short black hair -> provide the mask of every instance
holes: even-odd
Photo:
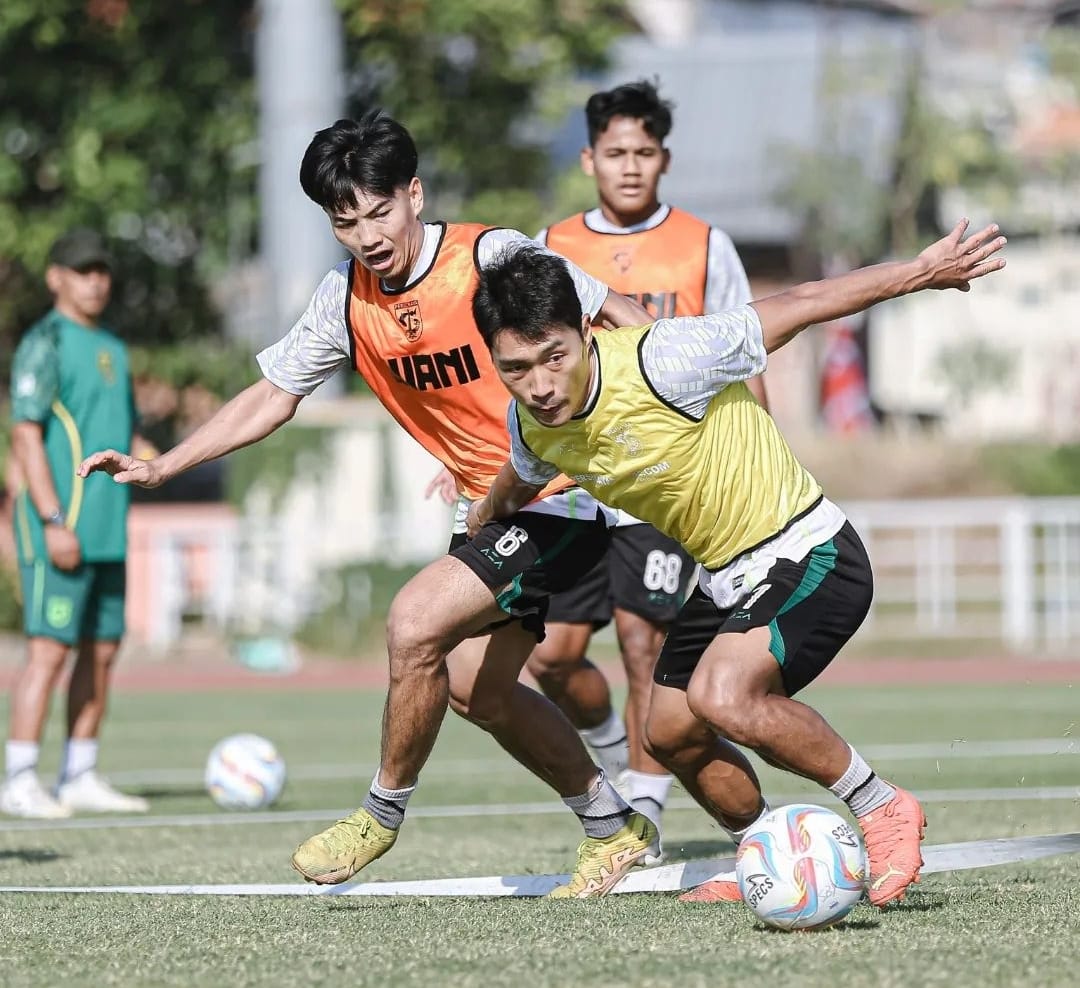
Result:
[[[306,195],[322,208],[335,212],[356,207],[356,190],[388,197],[399,187],[407,186],[417,171],[418,156],[415,144],[407,129],[377,107],[365,113],[359,120],[340,119],[331,126],[317,132],[305,152],[300,169],[300,183]]]
[[[569,326],[581,331],[582,309],[575,285],[564,260],[535,244],[510,245],[498,253],[492,263],[481,270],[472,305],[474,320],[488,348],[492,347],[495,336],[502,330],[510,329],[531,342],[539,342],[545,339],[551,326]]]
[[[672,129],[673,102],[660,98],[656,82],[644,79],[620,85],[610,90],[594,93],[587,101],[585,110],[590,146],[595,146],[597,139],[607,128],[614,117],[624,117],[641,120],[646,132],[662,144]]]

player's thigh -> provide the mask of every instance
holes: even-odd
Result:
[[[609,544],[609,535],[602,516],[592,520],[571,519],[535,511],[522,511],[504,520],[490,522],[470,541],[456,535],[451,545],[451,557],[465,565],[488,590],[501,614],[496,620],[518,622],[540,642],[543,638],[550,596],[569,589],[602,558]]]
[[[667,624],[659,624],[636,613],[619,608],[614,612],[616,635],[630,687],[646,686],[651,682],[655,663],[666,636]]]
[[[82,623],[92,586],[93,575],[89,565],[83,564],[71,571],[59,570],[46,560],[20,565],[20,580],[23,597],[24,629],[29,638],[49,638],[72,647],[79,641]]]
[[[414,576],[397,594],[391,604],[387,620],[387,643],[392,661],[415,651],[429,654],[433,651],[445,654],[467,637],[478,634],[498,620],[501,613],[490,590],[467,565],[449,554],[431,563]]]
[[[80,636],[83,641],[109,642],[117,644],[125,633],[126,565],[123,561],[86,564],[92,572],[91,586],[81,623]],[[97,661],[107,661],[105,653],[101,651]]]
[[[665,627],[673,622],[685,597],[688,582],[694,571],[694,561],[677,541],[646,524],[618,526],[612,533],[612,546],[609,556],[609,574],[612,600],[616,608],[633,613],[657,626]]]

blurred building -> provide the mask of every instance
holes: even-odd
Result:
[[[892,419],[935,424],[945,436],[968,441],[1027,440],[1058,442],[1080,441],[1080,238],[1071,236],[1009,244],[1007,270],[981,283],[969,293],[949,292],[912,296],[877,308],[871,327],[870,387],[874,403]]]
[[[664,180],[663,196],[729,231],[760,295],[834,267],[839,258],[806,253],[814,211],[792,207],[787,189],[816,151],[853,157],[870,183],[887,189],[892,184],[913,65],[932,112],[984,138],[1004,177],[970,185],[944,183],[935,190],[932,215],[944,230],[965,214],[976,224],[997,220],[1010,235],[1010,271],[968,295],[938,294],[876,307],[865,321],[805,334],[772,358],[768,377],[776,418],[790,435],[817,430],[854,431],[867,424],[867,397],[879,416],[941,426],[951,437],[1066,439],[1080,435],[1075,397],[1080,381],[1080,327],[1075,322],[1076,242],[1066,235],[1080,227],[1080,108],[1073,85],[1053,76],[1045,40],[1047,28],[1080,23],[1080,3],[1049,0],[978,0],[948,7],[909,0],[752,0],[642,0],[632,5],[644,32],[621,42],[603,84],[657,75],[664,94],[676,102],[672,171]],[[1038,351],[1014,345],[1019,324],[1046,342]],[[577,112],[569,146],[584,143],[584,129]],[[991,393],[1024,407],[1013,415]],[[820,209],[841,210],[843,203],[822,201]],[[869,395],[857,393],[868,369]],[[858,210],[857,190],[852,187],[850,209]]]
[[[644,33],[620,41],[613,54],[613,65],[597,85],[613,85],[632,78],[658,77],[663,95],[676,103],[674,131],[668,141],[674,160],[662,187],[663,198],[726,230],[736,243],[757,296],[821,274],[822,259],[804,251],[806,211],[784,201],[785,191],[798,181],[799,157],[825,150],[854,159],[874,187],[891,183],[895,148],[901,130],[907,69],[920,35],[911,2],[840,2],[825,4],[793,0],[642,0],[631,5]],[[826,346],[825,334],[807,333],[771,358],[768,378],[773,414],[790,436],[818,430],[821,420],[823,369],[835,366],[839,355]],[[581,112],[576,110],[560,143],[567,160],[587,140]],[[862,352],[842,335],[842,353]]]

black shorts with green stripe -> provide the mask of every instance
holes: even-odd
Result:
[[[785,693],[792,697],[819,676],[863,622],[874,594],[872,569],[865,548],[851,524],[846,522],[839,532],[798,561],[779,559],[744,599],[730,609],[719,609],[699,586],[690,596],[671,628],[656,665],[654,680],[657,684],[685,690],[705,650],[718,634],[744,632],[760,627],[770,628],[770,651],[779,664]]]
[[[574,519],[533,511],[521,511],[507,519],[488,523],[471,541],[463,534],[453,535],[448,552],[467,565],[493,592],[509,620],[516,619],[540,641],[544,639],[544,623],[551,594],[572,589],[604,556],[610,543],[609,529],[601,513],[591,520]]]

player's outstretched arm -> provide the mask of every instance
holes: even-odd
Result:
[[[543,489],[543,485],[532,485],[520,479],[511,462],[507,461],[500,469],[495,480],[485,496],[471,505],[467,518],[467,533],[471,539],[491,520],[509,517],[536,498]]]
[[[132,483],[138,486],[152,488],[201,463],[221,457],[235,450],[263,439],[292,418],[301,398],[279,388],[264,378],[241,392],[227,403],[210,419],[173,449],[150,460],[140,460],[111,449],[95,453],[83,460],[78,469],[79,476],[86,477],[97,470],[107,472],[117,483]]]
[[[965,239],[968,223],[966,219],[959,222],[950,234],[928,247],[912,260],[877,264],[824,280],[802,284],[781,293],[751,303],[757,311],[763,328],[763,340],[768,353],[778,349],[808,326],[853,314],[885,300],[923,290],[954,288],[968,292],[971,281],[1003,268],[1006,260],[993,256],[1006,245],[1006,238],[999,235],[999,226],[993,224]]]

